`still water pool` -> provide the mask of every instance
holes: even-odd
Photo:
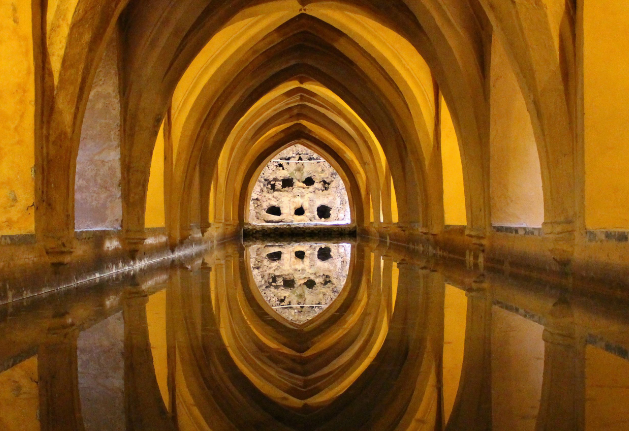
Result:
[[[454,264],[409,258],[369,244],[341,240],[334,242],[229,243],[204,254],[122,278],[0,307],[0,431],[52,430],[482,430],[629,430],[629,308],[624,304],[588,298],[504,275],[482,274]]]

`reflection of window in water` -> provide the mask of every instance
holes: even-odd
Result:
[[[294,243],[292,244],[264,245],[252,245],[248,247],[253,278],[265,301],[281,316],[291,322],[298,324],[306,323],[326,309],[338,296],[345,285],[348,275],[351,252],[351,244],[338,244]]]

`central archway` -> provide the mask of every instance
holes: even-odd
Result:
[[[299,144],[295,144],[283,150],[273,157],[262,170],[254,186],[249,203],[248,223],[257,225],[295,223],[306,224],[350,224],[351,217],[348,193],[342,178],[332,165],[317,153]]]

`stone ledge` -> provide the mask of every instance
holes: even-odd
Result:
[[[35,234],[22,234],[18,235],[4,235],[0,236],[0,245],[32,245],[36,244],[36,238]]]
[[[607,341],[603,337],[592,334],[587,334],[586,340],[587,344],[594,346],[619,357],[624,359],[629,360],[629,352],[626,347]]]
[[[75,231],[75,238],[80,241],[89,240],[100,237],[107,238],[116,237],[120,235],[121,231],[120,229],[95,229],[91,230],[81,230]]]
[[[132,260],[123,245],[124,240],[121,236],[121,231],[107,230],[94,230],[76,232],[77,243],[72,258],[65,266],[56,268],[51,266],[42,245],[29,240],[30,235],[11,237],[11,243],[2,247],[3,252],[0,256],[0,304],[10,303],[50,292],[92,283],[107,277],[139,269],[157,262],[169,260],[198,249],[211,247],[210,239],[192,239],[182,244],[175,250],[170,250],[165,236],[148,233],[148,237],[143,246],[139,258]]]
[[[521,226],[501,226],[497,225],[492,227],[494,232],[499,233],[511,234],[515,235],[536,236],[543,236],[543,231],[541,227],[540,228]]]
[[[289,225],[277,225],[273,226],[253,225],[245,225],[243,229],[243,238],[260,240],[265,239],[288,238],[334,238],[351,236],[355,237],[357,233],[357,229],[355,225],[333,225],[329,226],[321,225],[297,224]]]
[[[587,240],[589,242],[599,242],[604,241],[625,243],[629,242],[629,231],[625,230],[588,230],[586,234]]]

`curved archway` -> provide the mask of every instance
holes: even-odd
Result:
[[[338,156],[337,152],[324,141],[313,134],[306,127],[297,124],[276,135],[270,140],[266,142],[267,148],[261,151],[255,162],[250,164],[248,169],[241,178],[242,187],[240,192],[233,195],[240,197],[233,203],[238,205],[238,220],[243,221],[247,218],[246,213],[248,204],[251,198],[254,180],[259,174],[261,170],[274,154],[289,146],[294,142],[299,141],[308,148],[318,153],[322,153],[323,157],[331,163],[334,168],[342,177],[346,185],[350,206],[351,220],[359,226],[365,226],[365,206],[366,196],[364,180],[359,182],[357,179],[365,176],[356,174],[360,172],[355,165],[353,167],[344,160]]]
[[[292,223],[346,224],[351,222],[349,198],[344,180],[323,155],[306,147],[299,140],[272,155],[269,161],[257,171],[257,178],[254,177],[254,183],[249,188],[250,203],[246,216],[246,222],[253,224],[279,223],[277,222]],[[277,215],[269,215],[266,209],[270,204],[284,209]],[[318,214],[320,206],[328,207],[327,214]],[[296,208],[301,211],[294,210],[294,214],[284,212]]]
[[[366,183],[371,197],[374,214],[379,214],[379,196],[384,170],[381,166],[386,162],[378,155],[380,151],[375,148],[376,143],[363,136],[368,130],[361,131],[353,126],[351,120],[347,119],[344,126],[340,126],[333,120],[341,113],[333,114],[327,110],[311,97],[312,93],[296,87],[296,93],[284,93],[284,95],[291,95],[290,99],[284,101],[283,96],[275,99],[283,102],[278,113],[272,106],[266,106],[262,116],[258,117],[258,122],[263,122],[259,128],[243,126],[241,130],[247,130],[247,134],[242,136],[240,131],[233,142],[240,140],[244,142],[257,142],[261,143],[272,138],[273,134],[285,134],[292,130],[300,128],[326,141],[335,151],[326,151],[330,154],[344,154],[343,158],[351,167],[355,177],[360,184]],[[234,151],[229,162],[225,161],[223,166],[231,166],[240,168],[249,164],[247,160],[257,153],[252,147],[241,145]],[[224,184],[233,185],[241,184],[242,178],[238,176],[234,177],[229,174]],[[212,174],[209,170],[205,171],[206,178],[210,178]],[[202,156],[203,161],[207,159],[207,149]],[[229,192],[226,196],[237,196]],[[312,129],[315,124],[320,129]],[[369,209],[369,201],[365,207]],[[362,191],[363,196],[368,191]],[[370,221],[374,220],[373,213]],[[332,130],[333,134],[327,132]],[[270,116],[269,120],[264,119]]]
[[[405,158],[401,157],[394,146],[399,144],[394,144],[385,147],[385,152],[390,152],[389,158],[389,162],[393,163],[397,160],[396,166],[401,168],[392,171],[396,188],[404,203],[399,206],[400,211],[400,220],[412,222],[412,218],[416,217],[422,212],[415,208],[419,208],[419,195],[416,193],[408,194],[404,190],[412,189],[417,182],[412,171],[411,167],[405,165],[412,164],[412,157]],[[291,66],[283,72],[271,76],[269,81],[263,85],[273,87],[279,83],[291,77],[305,74],[316,77],[318,74],[320,79],[330,81],[326,84],[338,87],[338,90],[343,91],[343,87],[339,86],[338,82],[332,81],[324,75],[316,68],[309,66]],[[200,139],[198,137],[195,144],[190,150],[192,159],[196,159],[201,149]],[[208,140],[222,142],[225,138],[210,135],[214,132],[210,132],[210,134],[203,136],[202,141]],[[212,129],[216,131],[231,129],[231,126],[213,124]],[[398,129],[389,123],[385,128],[394,136],[398,133]],[[369,117],[373,118],[375,107],[379,104],[376,100],[372,100],[371,107],[369,111]],[[337,64],[329,70],[338,73],[343,69],[347,70],[345,66],[341,64]],[[283,60],[291,61],[291,54],[279,51],[279,53]],[[246,75],[264,76],[265,72],[261,71],[257,72],[250,71],[246,71]],[[225,112],[219,115],[228,115],[235,120],[240,116]],[[241,108],[250,106],[250,102],[235,104]],[[381,121],[388,117],[384,110],[379,110],[380,115],[384,115],[381,119]],[[363,117],[367,116],[368,112],[363,107],[362,111]],[[401,137],[395,140],[401,144],[403,140]],[[354,94],[361,94],[357,92],[359,88],[355,88]],[[299,53],[299,57],[303,57],[303,53]],[[348,98],[352,98],[352,94],[348,94]],[[354,98],[356,106],[360,106]],[[215,114],[211,114],[208,118],[212,118]],[[183,157],[182,160],[188,159],[188,157]],[[182,185],[188,180],[183,180]],[[389,118],[385,123],[392,120]],[[381,139],[385,136],[381,134]],[[187,173],[190,174],[189,168]],[[348,69],[347,73],[351,73]],[[382,130],[382,126],[378,129]],[[398,147],[401,151],[403,149]]]
[[[474,164],[474,166],[478,166],[478,164]],[[403,193],[402,194],[403,196]],[[481,212],[482,212],[482,211],[481,210]]]

